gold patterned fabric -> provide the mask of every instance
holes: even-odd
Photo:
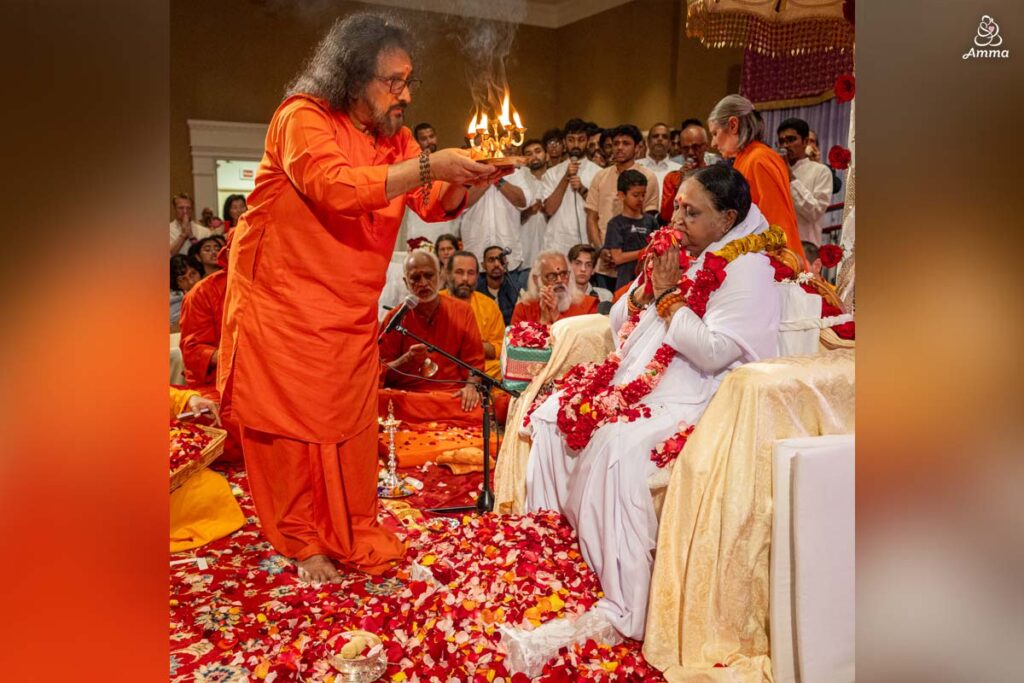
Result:
[[[778,439],[854,432],[854,351],[838,350],[811,356],[782,358],[740,366],[726,377],[673,467],[662,511],[643,651],[648,661],[662,670],[669,682],[756,682],[772,680],[769,646],[769,557],[772,522],[772,447]]]
[[[844,258],[838,266],[837,279],[837,289],[845,310],[851,313],[855,313],[855,248],[856,158],[855,125],[856,100],[852,103],[849,136],[849,147],[851,154],[851,162],[847,174],[841,242],[845,252]]]
[[[542,372],[538,373],[519,397],[511,402],[506,423],[506,433],[500,449],[494,476],[495,500],[494,510],[499,513],[519,514],[524,513],[526,472],[531,443],[530,439],[519,434],[519,430],[528,409],[542,387],[547,383],[562,376],[574,365],[585,362],[602,362],[614,348],[610,324],[608,316],[594,314],[561,319],[552,325],[552,355]]]
[[[852,49],[854,41],[854,29],[843,15],[843,0],[806,0],[802,2],[779,2],[775,0],[688,0],[686,36],[698,38],[704,46],[713,48],[740,47],[770,56],[838,51],[842,52]]]

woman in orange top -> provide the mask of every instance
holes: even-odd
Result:
[[[338,581],[336,564],[380,574],[404,554],[401,542],[377,522],[377,305],[405,206],[429,222],[449,220],[462,212],[468,184],[494,182],[498,173],[493,166],[476,163],[463,150],[422,151],[402,119],[418,80],[412,77],[411,33],[396,21],[374,14],[355,14],[333,25],[273,116],[253,192],[234,232],[218,364],[218,386],[241,426],[241,439],[252,494],[264,534],[279,553],[298,560],[300,577],[312,581]]]
[[[733,167],[743,175],[750,187],[751,199],[758,207],[769,223],[781,226],[787,237],[787,247],[803,258],[803,251],[790,190],[790,170],[785,160],[771,148],[763,143],[764,131],[763,120],[750,101],[739,95],[728,95],[715,106],[709,117],[709,127],[714,145],[725,158],[734,160]]]

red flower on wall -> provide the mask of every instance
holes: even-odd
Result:
[[[828,157],[829,165],[836,170],[844,170],[848,168],[852,158],[851,152],[846,148],[839,145],[835,145],[829,150]]]
[[[849,101],[853,99],[855,95],[855,77],[851,74],[840,74],[837,78],[834,85],[835,98],[840,103]]]
[[[837,265],[842,258],[844,251],[840,246],[833,244],[824,244],[819,249],[819,257],[822,263],[825,268],[831,268]]]

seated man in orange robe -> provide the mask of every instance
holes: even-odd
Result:
[[[217,256],[221,269],[200,280],[186,295],[182,302],[180,324],[181,332],[180,347],[185,370],[186,385],[190,389],[213,401],[220,402],[221,397],[216,385],[217,364],[227,280],[228,247],[224,247]],[[232,417],[230,403],[223,407],[221,418],[228,435],[221,461],[242,461],[238,424]]]
[[[524,321],[538,322],[549,325],[560,319],[573,316],[598,313],[598,297],[583,294],[577,287],[569,285],[572,276],[566,255],[556,251],[545,251],[538,254],[531,270],[528,288],[515,307],[511,321],[512,325]]]
[[[449,257],[446,268],[448,289],[440,291],[441,296],[451,296],[470,305],[473,311],[482,342],[485,361],[484,369],[487,374],[496,379],[501,379],[500,355],[504,332],[504,324],[501,312],[495,300],[476,290],[479,273],[477,257],[470,251],[458,251]]]
[[[428,405],[428,410],[398,404],[396,416],[407,421],[415,421],[419,418],[432,421],[454,420],[471,426],[480,424],[479,395],[475,387],[461,382],[476,382],[467,371],[439,355],[429,353],[426,346],[396,331],[392,331],[383,335],[379,345],[384,387],[419,393],[429,393],[430,398],[417,397],[410,400],[409,404]],[[454,297],[439,295],[439,263],[432,253],[414,249],[404,263],[406,286],[418,300],[418,304],[402,319],[402,326],[412,333],[480,370],[484,369],[484,350],[474,314],[470,305]],[[384,330],[399,309],[395,308],[388,313],[381,325]],[[384,392],[382,398],[401,398]],[[461,414],[471,413],[466,421]]]

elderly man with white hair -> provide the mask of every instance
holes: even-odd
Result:
[[[599,298],[585,294],[572,284],[572,272],[565,254],[557,251],[544,251],[537,255],[530,273],[528,288],[520,297],[512,315],[511,324],[525,321],[536,322],[549,325],[562,318],[598,312]]]
[[[402,325],[409,331],[457,358],[479,369],[484,370],[484,349],[471,305],[452,296],[439,297],[439,262],[433,253],[414,249],[405,260],[405,283],[410,293],[416,297],[417,305],[402,319]],[[414,392],[428,392],[446,389],[458,397],[463,411],[473,410],[480,400],[476,389],[462,382],[476,380],[467,376],[468,372],[443,357],[430,353],[424,345],[394,330],[382,336],[379,355],[385,367],[385,386]],[[380,325],[385,328],[398,309],[393,309]],[[451,384],[438,384],[445,380]]]

